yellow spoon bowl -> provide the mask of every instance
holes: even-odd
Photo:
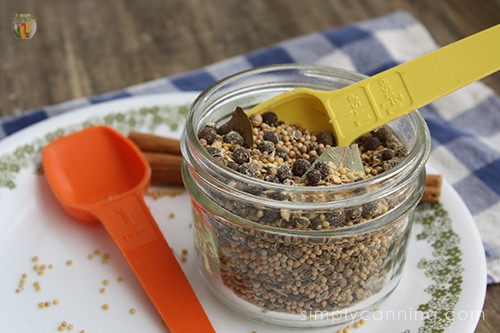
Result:
[[[410,112],[434,101],[470,83],[496,72],[500,69],[500,25],[497,25],[427,54],[344,88],[333,91],[318,91],[306,88],[297,88],[279,95],[251,109],[248,115],[265,113],[271,111],[277,114],[279,119],[292,124],[297,123],[309,130],[315,132],[326,130],[333,132],[338,146],[348,146],[360,136]]]

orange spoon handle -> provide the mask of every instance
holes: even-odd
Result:
[[[130,192],[100,204],[94,208],[94,212],[113,238],[143,286],[165,323],[172,333],[206,333],[215,332],[203,309],[182,270],[144,202],[141,192]]]

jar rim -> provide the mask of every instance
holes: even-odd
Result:
[[[215,170],[219,176],[244,184],[263,188],[273,191],[286,191],[310,196],[319,191],[331,194],[336,194],[359,191],[369,185],[377,189],[356,196],[321,202],[305,202],[281,201],[251,194],[232,187],[229,192],[236,194],[239,198],[247,197],[269,207],[279,208],[310,209],[332,208],[332,204],[338,206],[361,198],[364,202],[369,202],[400,189],[413,180],[412,174],[423,168],[430,152],[430,136],[424,120],[417,110],[402,117],[406,119],[416,127],[417,136],[413,147],[401,163],[378,175],[362,181],[339,185],[319,186],[298,186],[273,183],[247,176],[216,163],[197,138],[196,127],[194,121],[195,112],[206,103],[212,93],[218,89],[239,80],[256,75],[282,71],[297,71],[302,75],[320,75],[325,77],[343,80],[347,85],[366,78],[366,76],[349,70],[314,64],[282,64],[260,67],[240,72],[227,77],[212,85],[202,92],[191,105],[187,117],[181,145],[185,163],[201,177],[208,177],[211,184],[223,189],[229,185],[210,175],[207,170]],[[362,224],[371,223],[371,220]],[[423,147],[416,150],[415,147]]]

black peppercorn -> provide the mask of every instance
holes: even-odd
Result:
[[[275,183],[280,183],[280,182],[277,176],[273,175],[267,175],[264,179],[265,181]]]
[[[380,158],[384,161],[390,160],[390,159],[394,158],[395,154],[393,150],[387,149],[385,149],[380,152]]]
[[[382,140],[385,140],[391,137],[392,135],[391,131],[386,127],[381,127],[374,133],[375,135],[376,136]]]
[[[290,220],[292,229],[293,228],[304,229],[308,228],[311,224],[311,222],[308,218],[301,216],[297,216],[299,217],[295,217]]]
[[[243,164],[249,161],[251,153],[246,149],[242,147],[238,147],[233,151],[232,156],[234,161],[239,164]]]
[[[212,144],[216,138],[217,136],[216,130],[209,126],[206,126],[202,128],[198,134],[198,138],[201,139],[205,139],[208,144]]]
[[[306,177],[309,184],[309,185],[313,186],[318,184],[321,181],[322,177],[320,171],[316,170],[311,170],[311,171],[307,173]]]
[[[240,166],[239,168],[239,172],[243,174],[254,178],[258,176],[259,172],[258,167],[254,164],[250,162],[249,163],[245,163]]]
[[[335,210],[325,214],[328,221],[329,221],[330,225],[335,227],[342,226],[345,222],[346,217],[344,211],[342,210]]]
[[[222,137],[224,142],[227,143],[235,145],[242,145],[244,144],[244,140],[243,138],[238,132],[234,131],[231,131]]]
[[[266,152],[271,153],[274,151],[275,147],[274,143],[270,141],[263,141],[259,143],[257,147],[259,151],[263,152],[262,153]]]
[[[299,177],[303,175],[310,166],[310,162],[302,158],[299,158],[293,163],[292,168],[292,172],[294,175]]]
[[[221,135],[221,136],[226,134],[230,132],[231,130],[231,126],[227,122],[225,123],[220,125],[217,129],[217,134]]]
[[[228,168],[233,169],[231,170],[239,171],[239,164],[235,162],[229,162],[227,165]]]
[[[331,132],[325,131],[323,131],[316,134],[317,142],[320,144],[328,145],[330,146],[334,146],[336,141],[334,136]]]
[[[280,148],[276,148],[275,151],[275,157],[279,157],[283,159],[283,161],[287,161],[289,158],[288,154],[287,153],[284,149]]]
[[[379,147],[381,143],[379,138],[377,137],[373,137],[373,136],[371,137],[366,137],[364,140],[364,147],[366,151],[370,150],[374,150],[378,148]]]
[[[318,161],[313,167],[321,173],[321,177],[324,178],[328,176],[330,171],[330,167],[329,166],[326,162],[320,161]]]
[[[278,135],[274,132],[270,131],[266,131],[263,135],[263,140],[272,142],[273,144],[277,144],[279,140],[279,139]]]
[[[408,150],[405,146],[399,145],[394,150],[396,156],[401,158],[406,156],[408,154]]]
[[[211,156],[216,157],[221,157],[222,155],[222,149],[215,147],[206,147],[206,150]]]
[[[277,170],[276,176],[277,176],[280,182],[282,182],[293,177],[293,175],[290,169],[287,165],[281,165]]]
[[[278,119],[277,115],[273,112],[267,112],[263,114],[262,115],[263,122],[271,126],[276,124],[278,120]]]
[[[362,213],[362,207],[358,206],[354,207],[352,207],[345,210],[346,218],[349,221],[356,221],[361,217]]]

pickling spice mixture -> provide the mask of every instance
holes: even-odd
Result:
[[[356,141],[358,145],[364,168],[364,174],[343,168],[335,168],[325,162],[317,163],[314,169],[308,171],[311,165],[327,148],[335,146],[335,138],[331,132],[325,131],[313,133],[297,125],[290,125],[278,120],[277,116],[272,111],[261,115],[253,115],[249,117],[252,127],[253,145],[249,147],[244,146],[244,135],[229,128],[225,123],[219,126],[213,125],[207,125],[200,130],[198,137],[201,143],[216,160],[229,168],[248,176],[271,182],[300,186],[337,185],[372,177],[397,165],[407,154],[406,146],[402,145],[389,128],[383,127],[365,135]]]
[[[390,269],[399,265],[404,258],[403,252],[391,249],[405,248],[407,219],[403,217],[374,231],[343,237],[309,237],[270,233],[266,231],[241,227],[236,224],[229,226],[217,222],[211,223],[212,230],[208,231],[198,212],[194,212],[199,247],[205,252],[204,265],[209,273],[220,275],[221,281],[239,297],[265,310],[299,314],[312,310],[330,311],[349,307],[377,293],[383,288]],[[227,122],[205,125],[198,133],[199,141],[216,163],[244,175],[267,182],[296,186],[312,186],[319,189],[311,200],[318,198],[322,201],[341,199],[337,197],[325,197],[320,188],[327,186],[340,186],[374,177],[398,165],[408,154],[407,149],[387,126],[361,136],[351,147],[336,147],[334,135],[327,131],[313,133],[297,124],[286,124],[273,113],[269,112],[262,115],[253,115],[248,118],[249,125],[234,126],[234,118]],[[211,199],[219,206],[237,216],[265,225],[289,229],[308,230],[328,230],[346,227],[366,222],[384,214],[400,203],[407,194],[402,192],[357,206],[324,211],[295,211],[260,206],[244,200],[230,199],[221,194],[214,193]],[[252,195],[281,201],[296,202],[293,190],[269,190],[249,185],[241,190]],[[355,156],[346,158],[349,152],[356,152]],[[213,267],[218,267],[216,274]]]
[[[390,169],[400,163],[407,154],[407,149],[398,139],[388,127],[382,127],[359,138],[352,147],[358,147],[360,160],[362,164],[361,170],[352,170],[343,165],[335,165],[330,160],[323,161],[320,156],[335,145],[335,138],[331,132],[325,131],[314,134],[297,124],[291,125],[279,120],[272,111],[261,115],[253,115],[248,118],[251,125],[252,145],[246,147],[244,138],[249,133],[240,133],[231,129],[227,122],[218,125],[210,124],[203,127],[198,134],[199,141],[216,162],[244,175],[269,182],[295,186],[316,186],[341,185],[359,181],[373,177]],[[286,216],[276,216],[276,212],[259,210],[252,212],[238,204],[234,208],[228,201],[222,205],[243,217],[265,224],[294,229],[330,229],[353,225],[369,220],[386,212],[393,203],[382,200],[345,211],[335,211],[326,216],[322,213],[307,221],[303,216],[292,222]],[[275,200],[294,200],[282,192],[259,193],[260,189],[248,188],[249,193],[271,196]]]

